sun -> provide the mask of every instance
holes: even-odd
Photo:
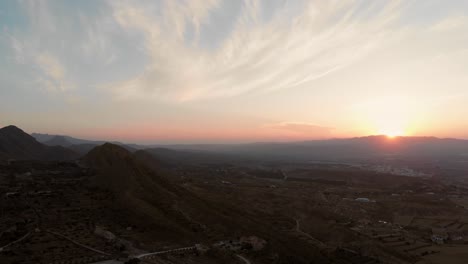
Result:
[[[381,128],[379,132],[381,132],[378,134],[384,135],[391,139],[402,136],[406,135],[405,134],[404,128],[400,127],[387,127],[385,128]]]
[[[419,118],[418,111],[415,107],[413,102],[403,95],[386,95],[384,96],[367,98],[355,105],[354,114],[359,125],[365,133],[373,135],[384,135],[390,139],[412,135]]]

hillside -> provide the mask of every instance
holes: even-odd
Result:
[[[194,231],[200,231],[204,228],[200,225],[189,216],[193,209],[204,209],[193,195],[185,190],[173,184],[166,178],[156,172],[154,167],[151,169],[138,160],[132,153],[122,147],[110,143],[106,143],[91,150],[82,160],[92,168],[96,170],[96,174],[91,184],[106,189],[111,190],[116,196],[117,202],[146,224],[153,223],[155,229],[160,230],[162,236],[169,240],[182,237],[193,238]]]
[[[108,189],[117,195],[117,199],[125,205],[140,213],[145,214],[148,218],[158,219],[159,223],[162,218],[167,218],[168,222],[180,224],[180,228],[190,232],[199,231],[205,227],[197,221],[199,216],[210,216],[211,219],[222,220],[218,218],[218,212],[214,211],[212,207],[187,190],[172,181],[170,176],[158,168],[159,161],[155,159],[149,154],[142,151],[133,154],[124,148],[110,143],[107,143],[92,150],[82,159],[85,163],[96,171],[96,175],[92,182],[92,184],[104,189]]]
[[[300,261],[304,256],[317,257],[322,257],[319,252],[306,247],[303,242],[288,234],[278,233],[270,226],[264,225],[264,220],[270,217],[261,212],[237,206],[230,201],[221,199],[208,194],[195,193],[185,188],[158,168],[159,160],[153,158],[150,154],[140,151],[134,154],[117,145],[107,143],[93,149],[82,160],[97,172],[91,184],[113,191],[116,199],[116,209],[125,209],[131,218],[146,226],[151,226],[151,231],[158,233],[158,240],[171,241],[177,243],[197,243],[211,241],[210,243],[221,240],[249,235],[255,235],[266,239],[272,246],[274,251],[281,254],[290,254],[299,256],[296,263],[305,263]]]
[[[25,159],[50,160],[69,160],[77,158],[78,154],[66,148],[58,146],[46,146],[40,143],[31,136],[15,126],[8,126],[0,129],[0,158],[6,159],[6,158],[27,160]]]

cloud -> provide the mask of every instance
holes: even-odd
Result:
[[[61,25],[55,21],[56,16],[52,12],[51,14],[51,9],[48,1],[44,0],[22,0],[18,1],[21,5],[31,23],[31,27],[35,29],[40,29],[42,33],[46,32],[51,33],[57,33],[57,27]]]
[[[314,124],[298,122],[281,122],[283,123],[271,124],[265,125],[265,127],[279,130],[292,132],[298,136],[302,136],[305,138],[326,138],[330,137],[332,132],[333,128],[320,126]]]
[[[10,35],[10,41],[16,63],[23,65],[33,66],[36,73],[36,82],[48,92],[63,92],[72,88],[72,84],[68,82],[66,74],[66,69],[57,57],[47,52],[37,52],[34,48],[19,40],[16,36]]]
[[[14,52],[15,61],[20,64],[24,64],[26,61],[24,53],[25,53],[24,48],[21,42],[13,36],[9,36],[10,38],[11,46]]]
[[[42,53],[35,56],[35,61],[37,65],[42,72],[42,76],[39,81],[44,84],[48,91],[54,92],[55,91],[64,91],[70,89],[70,87],[67,83],[65,74],[65,70],[63,66],[58,59],[50,54]]]
[[[432,26],[431,29],[435,31],[446,31],[455,30],[463,28],[468,28],[468,16],[462,15],[458,15],[460,16],[454,16],[446,18],[440,21]]]
[[[167,0],[159,7],[139,5],[134,2],[111,2],[115,19],[120,26],[130,32],[138,32],[143,38],[145,50],[150,59],[144,70],[132,78],[106,85],[116,98],[124,100],[141,99],[167,99],[180,101],[232,96],[250,92],[263,92],[311,84],[312,81],[349,65],[365,56],[371,50],[387,35],[392,33],[393,22],[399,15],[400,7],[398,1],[360,5],[360,1],[306,1],[301,4],[297,1],[283,5],[275,6],[270,17],[265,19],[261,11],[273,2],[244,1],[240,12],[235,19],[233,27],[217,47],[208,50],[196,40],[208,36],[202,35],[204,23],[217,23],[209,18],[220,11],[223,3],[216,1],[177,1]]]
[[[116,58],[107,34],[109,30],[106,18],[97,17],[93,19],[89,16],[85,16],[80,9],[74,8],[72,13],[68,13],[73,6],[69,7],[62,3],[55,3],[43,0],[23,0],[18,2],[18,9],[10,12],[18,12],[19,20],[25,25],[5,28],[5,31],[9,38],[9,44],[16,63],[22,67],[23,75],[27,76],[30,82],[34,82],[34,86],[46,92],[60,93],[72,91],[77,85],[74,80],[85,80],[87,76],[75,76],[71,69],[78,69],[81,63],[87,64],[88,68],[98,64],[111,64]],[[73,65],[66,64],[73,60]]]

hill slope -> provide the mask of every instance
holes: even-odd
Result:
[[[143,222],[156,224],[154,228],[161,231],[161,235],[168,239],[172,237],[180,237],[193,238],[194,233],[205,228],[190,216],[196,210],[202,210],[206,209],[198,199],[189,192],[178,186],[173,184],[166,178],[142,163],[130,152],[122,147],[107,143],[92,150],[82,159],[86,164],[96,170],[96,174],[92,182],[92,184],[102,188],[111,190],[115,195],[119,204],[136,216]]]
[[[150,226],[151,232],[157,232],[157,239],[183,244],[210,242],[249,235],[254,235],[264,238],[271,243],[271,250],[285,256],[290,255],[294,256],[295,263],[309,263],[301,261],[310,258],[323,258],[319,252],[304,245],[304,242],[289,234],[277,233],[274,226],[265,225],[263,219],[267,216],[262,213],[244,209],[217,197],[212,199],[210,195],[203,195],[203,198],[171,180],[170,175],[166,175],[158,168],[160,160],[152,160],[152,155],[143,151],[139,151],[133,154],[119,146],[107,143],[90,151],[82,160],[97,171],[92,181],[94,185],[111,190],[116,197],[115,205],[119,211],[124,209],[131,218],[145,226]]]
[[[76,153],[68,149],[58,146],[53,147],[44,145],[35,140],[34,138],[20,129],[14,126],[8,126],[0,129],[0,158],[25,159],[50,160],[70,160],[79,157]]]

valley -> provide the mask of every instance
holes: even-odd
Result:
[[[28,263],[168,263],[381,263],[459,263],[468,248],[468,188],[459,177],[442,177],[438,175],[400,175],[392,170],[375,170],[375,160],[362,166],[343,161],[327,162],[258,159],[223,154],[214,157],[213,153],[162,149],[130,150],[109,142],[95,147],[78,159],[59,161],[16,159],[3,160],[0,166],[0,231],[0,261],[11,264]],[[432,168],[413,167],[426,172]]]

